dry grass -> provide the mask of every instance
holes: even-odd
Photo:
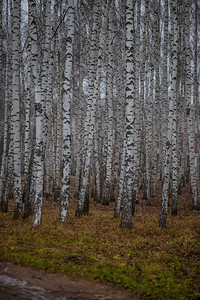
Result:
[[[133,219],[133,226],[132,230],[120,228],[120,219],[113,219],[113,204],[109,207],[104,207],[91,201],[90,214],[81,218],[74,217],[77,200],[71,197],[68,222],[64,223],[58,222],[59,208],[59,203],[55,203],[52,199],[44,200],[43,217],[43,227],[32,228],[32,219],[26,220],[13,220],[13,206],[10,202],[10,211],[6,214],[0,213],[0,225],[1,229],[0,242],[0,260],[10,260],[22,265],[27,265],[39,269],[44,269],[51,272],[70,274],[75,277],[91,278],[121,286],[141,295],[149,295],[159,299],[200,299],[200,212],[191,211],[191,197],[186,188],[184,195],[179,197],[179,213],[177,217],[168,216],[167,222],[168,226],[166,230],[159,229],[158,225],[160,209],[160,188],[158,185],[158,196],[152,200],[152,207],[147,207],[145,201],[140,198],[140,202],[137,206],[135,215]]]

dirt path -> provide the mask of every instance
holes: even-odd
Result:
[[[63,275],[58,275],[41,271],[34,270],[28,267],[22,267],[12,263],[0,262],[0,275],[2,279],[0,283],[0,299],[5,300],[21,300],[30,299],[30,295],[25,293],[26,291],[34,293],[38,292],[38,297],[36,296],[32,297],[32,299],[44,299],[79,300],[127,300],[141,300],[146,298],[140,298],[136,296],[132,296],[131,293],[121,290],[112,286],[101,284],[95,281],[81,279],[77,280],[72,280],[69,276]],[[3,279],[8,281],[9,277],[13,280],[11,285],[3,283]]]

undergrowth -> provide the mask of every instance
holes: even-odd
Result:
[[[102,282],[108,282],[130,290],[139,295],[148,295],[157,299],[200,299],[200,214],[191,210],[181,211],[177,217],[168,216],[168,226],[165,231],[158,228],[159,207],[152,207],[148,208],[140,203],[137,207],[132,229],[120,229],[120,219],[113,219],[113,207],[105,209],[95,203],[91,204],[90,215],[79,218],[74,218],[75,204],[73,198],[69,214],[68,221],[64,223],[58,222],[59,208],[59,203],[54,203],[52,199],[45,202],[42,227],[32,228],[32,220],[13,220],[12,204],[10,212],[0,214],[0,259],[14,262],[18,264],[61,274],[69,274],[74,278],[84,277],[90,279],[96,279]]]

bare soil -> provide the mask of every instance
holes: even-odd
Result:
[[[19,266],[9,262],[0,262],[0,274],[15,278],[19,280],[25,281],[30,284],[43,288],[48,291],[49,291],[54,295],[56,299],[60,297],[66,297],[67,299],[86,300],[119,300],[117,299],[126,300],[135,300],[148,299],[135,296],[134,297],[131,293],[112,286],[106,285],[101,284],[95,281],[82,279],[74,280],[68,276],[64,275],[60,275],[34,270],[28,267]],[[28,299],[19,295],[17,291],[17,286],[15,290],[12,290],[5,286],[0,286],[0,300],[23,300]]]

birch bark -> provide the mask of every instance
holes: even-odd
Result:
[[[22,209],[21,176],[21,147],[20,124],[20,71],[19,73],[20,67],[20,34],[21,8],[21,0],[15,0],[13,8],[13,38],[12,43],[13,41],[12,60],[12,104],[11,117],[12,121],[11,128],[11,133],[13,137],[13,161],[14,183],[14,218],[19,218],[22,213]]]
[[[110,201],[110,189],[111,183],[112,167],[113,145],[113,39],[114,23],[113,25],[114,20],[113,16],[114,12],[114,0],[109,0],[110,4],[108,17],[109,21],[108,26],[108,54],[107,73],[107,77],[106,79],[107,83],[106,87],[107,91],[106,95],[107,99],[107,111],[108,109],[107,116],[107,147],[106,168],[105,184],[104,193],[104,198],[102,204],[105,205],[109,205]]]
[[[134,44],[133,41],[134,9],[132,0],[127,0],[126,3],[126,99],[125,122],[125,133],[126,141],[125,164],[125,174],[124,183],[123,202],[121,222],[121,227],[130,228],[132,227],[132,196],[133,174],[133,164],[134,156],[133,158],[134,144],[133,135],[134,127],[133,129],[134,121],[134,107],[133,103],[134,99],[134,76],[133,72],[134,68],[133,53],[133,48]]]
[[[137,1],[137,16],[135,28],[135,67],[134,71],[135,77],[134,81],[135,85],[135,95],[134,108],[135,112],[134,125],[135,130],[134,131],[134,169],[133,196],[132,211],[134,214],[135,206],[136,202],[138,202],[138,185],[139,181],[140,165],[140,154],[141,132],[141,121],[140,116],[141,118],[140,105],[140,86],[139,88],[140,82],[140,34],[141,30],[140,26],[141,16],[141,1]]]
[[[86,14],[84,10],[84,6],[82,1],[79,1],[79,11],[78,9],[79,26],[77,30],[81,33],[79,39],[79,44],[80,42],[79,49],[76,50],[79,51],[79,62],[76,64],[80,64],[79,71],[79,94],[77,95],[76,114],[76,121],[75,119],[76,125],[76,167],[74,195],[75,198],[78,198],[80,190],[81,178],[82,169],[83,161],[83,152],[84,120],[84,100],[83,83],[85,72],[85,64],[87,67],[87,61],[85,57],[86,46],[88,42],[88,40],[86,32]]]
[[[174,33],[172,42],[171,51],[172,51],[171,56],[171,74],[170,91],[169,102],[168,125],[168,131],[166,147],[166,152],[164,170],[164,179],[162,197],[162,201],[160,219],[159,224],[160,228],[166,228],[167,211],[168,207],[168,201],[169,183],[170,167],[172,154],[172,145],[175,142],[172,140],[173,128],[173,122],[176,118],[176,111],[175,109],[177,101],[177,74],[178,52],[178,34],[177,11],[177,4],[175,0],[171,0],[170,3],[171,21],[171,25],[173,29],[173,33]],[[174,151],[174,145],[173,148]]]
[[[72,70],[73,56],[73,52],[74,30],[74,1],[70,0],[68,3],[68,27],[67,34],[66,55],[64,81],[63,88],[64,92],[63,97],[62,120],[63,134],[63,173],[62,177],[61,196],[60,219],[62,221],[66,221],[68,213],[69,194],[70,172],[70,166],[71,150],[70,139],[71,135],[70,128],[70,113],[71,101],[70,94],[71,86],[70,82]]]
[[[39,60],[38,53],[38,35],[36,25],[36,4],[35,0],[30,0],[29,3],[30,32],[30,45],[32,60],[32,71],[34,87],[35,99],[35,120],[36,124],[35,137],[35,147],[33,172],[35,172],[35,181],[31,183],[34,184],[34,199],[31,199],[34,205],[33,226],[41,225],[42,219],[42,211],[43,189],[44,162],[43,143],[43,112],[44,106],[42,96],[40,76]]]
[[[5,179],[5,182],[3,190],[2,201],[2,211],[7,213],[8,209],[8,202],[9,198],[13,197],[13,136],[11,131],[12,121],[12,112],[11,114],[12,106],[12,77],[11,73],[12,67],[12,34],[9,30],[9,25],[12,24],[13,16],[13,9],[12,2],[11,2],[7,0],[6,13],[6,46],[7,54],[6,58],[7,62],[6,67],[8,73],[7,74],[6,91],[6,95],[8,98],[8,107],[7,105],[8,111],[8,148],[7,167]],[[9,21],[9,5],[10,7],[10,24]],[[9,64],[9,61],[11,61],[11,64]]]
[[[57,201],[60,196],[60,188],[61,170],[62,150],[62,108],[61,110],[62,102],[62,89],[61,68],[61,64],[60,57],[61,55],[60,50],[60,46],[61,42],[58,36],[58,34],[56,34],[56,45],[55,43],[56,51],[56,68],[57,88],[57,92],[56,113],[56,125],[56,137],[55,135],[56,141],[56,146],[55,151],[56,149],[55,162],[55,173],[54,194],[54,201]]]
[[[5,178],[7,166],[8,154],[8,133],[9,128],[8,119],[8,88],[9,90],[8,83],[8,75],[9,55],[9,37],[8,32],[9,28],[8,21],[8,0],[7,0],[6,7],[6,63],[5,78],[5,90],[4,111],[4,132],[3,149],[2,162],[0,176],[0,197],[2,211],[3,210],[7,211],[7,204],[3,202],[3,189],[5,189]],[[2,19],[2,15],[3,1],[0,5],[0,46],[1,50],[0,54],[1,66],[3,65],[3,40]],[[3,67],[1,71],[0,69],[1,94],[3,90],[3,77],[2,79],[3,73]]]
[[[163,46],[162,63],[162,77],[161,94],[162,98],[161,99],[161,120],[162,118],[161,127],[161,166],[162,164],[161,171],[161,177],[163,182],[163,170],[164,166],[166,149],[167,137],[167,126],[168,106],[168,71],[167,67],[168,49],[168,2],[169,1],[165,0],[164,5],[164,42]]]
[[[100,0],[94,2],[93,20],[93,24],[91,40],[90,51],[89,74],[88,98],[87,106],[87,110],[84,129],[85,146],[83,160],[83,169],[82,176],[81,187],[78,205],[76,212],[76,216],[81,216],[84,212],[84,206],[86,193],[88,189],[89,181],[90,165],[93,147],[92,146],[94,134],[94,124],[95,116],[96,100],[97,102],[96,96],[94,88],[94,82],[96,77],[96,73],[98,52],[98,48],[97,46],[99,41],[100,21]]]
[[[198,85],[198,16],[199,6],[198,2],[195,2],[195,16],[194,43],[194,86],[193,95],[195,111],[195,134],[196,138],[195,143],[196,141],[195,150],[195,166],[196,176],[197,196],[193,204],[193,209],[196,210],[200,210],[200,161],[198,139],[200,131],[200,123],[198,111],[199,111],[198,94],[199,96]]]
[[[190,15],[189,11],[190,9],[190,5],[188,1],[185,1],[185,26],[184,30],[185,36],[185,58],[186,62],[185,66],[186,70],[185,69],[186,74],[185,81],[185,95],[187,103],[187,128],[189,147],[189,160],[190,174],[191,186],[193,206],[194,209],[197,209],[198,196],[196,174],[195,157],[195,104],[190,101],[192,101],[191,96],[191,84],[192,84],[191,80],[192,76],[191,71],[191,57],[190,52],[191,54],[190,41]]]

